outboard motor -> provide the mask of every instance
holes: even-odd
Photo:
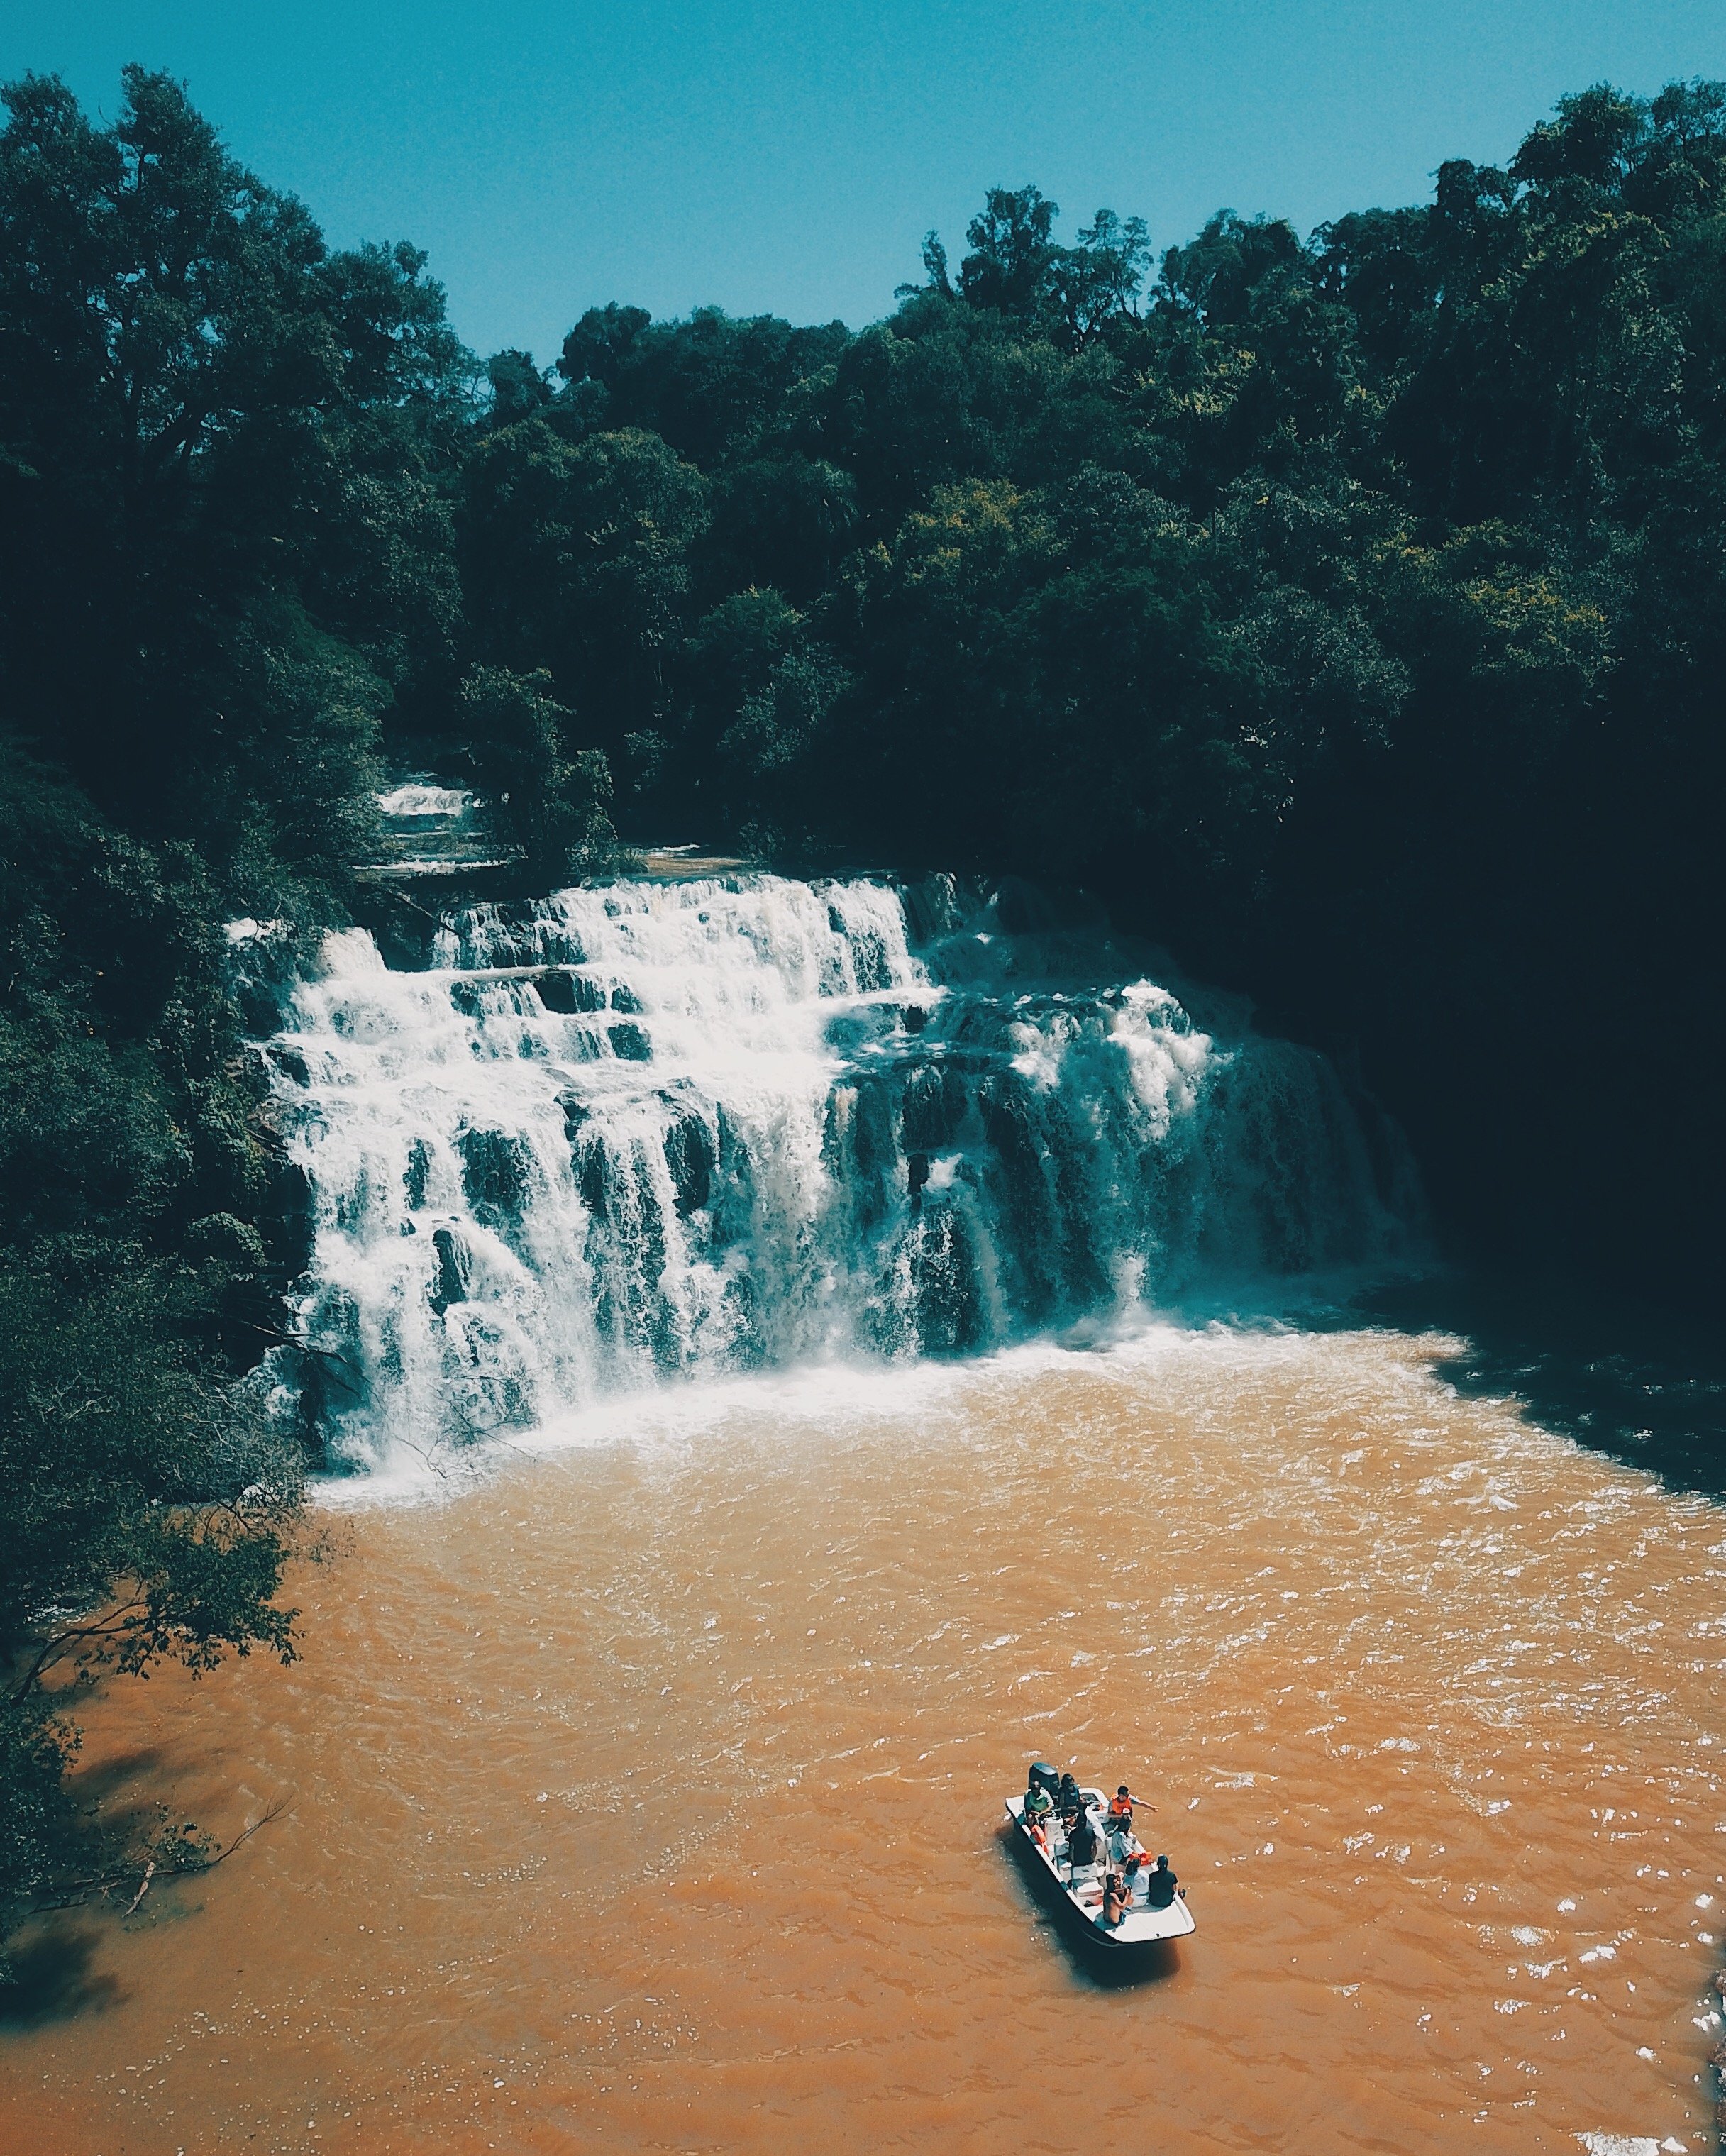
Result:
[[[1027,1789],[1042,1788],[1052,1801],[1058,1792],[1061,1779],[1057,1770],[1046,1762],[1035,1761],[1030,1767],[1027,1781]]]

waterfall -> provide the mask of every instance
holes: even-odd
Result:
[[[1225,1281],[1380,1260],[1409,1242],[1395,1152],[1315,1052],[1195,1016],[1100,932],[1035,929],[996,898],[965,904],[949,879],[912,887],[742,875],[568,890],[527,906],[477,905],[445,915],[418,965],[390,964],[366,929],[334,932],[287,990],[280,1029],[264,1043],[275,1124],[311,1191],[312,1259],[294,1295],[302,1351],[278,1354],[270,1377],[313,1424],[331,1460],[361,1466],[527,1426],[605,1394],[667,1381],[835,1357],[902,1358],[984,1351],[1032,1331],[1172,1301]]]

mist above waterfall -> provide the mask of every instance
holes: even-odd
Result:
[[[765,875],[569,890],[523,906],[477,906],[445,916],[420,965],[390,965],[365,929],[334,932],[288,994],[280,1030],[265,1044],[276,1122],[311,1192],[313,1255],[295,1297],[304,1348],[273,1359],[278,1400],[314,1424],[331,1460],[374,1465],[394,1450],[460,1445],[655,1382],[836,1358],[948,1355],[1241,1281],[1383,1259],[1410,1249],[1415,1201],[1395,1136],[1351,1100],[1321,1056],[1194,1014],[1100,931],[1005,925],[999,897],[965,902],[948,878],[906,890],[866,880],[814,885]]]

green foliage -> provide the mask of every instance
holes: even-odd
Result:
[[[90,1835],[62,1784],[75,1741],[66,1684],[103,1668],[135,1673],[165,1655],[204,1669],[225,1647],[290,1653],[292,1616],[276,1599],[293,1527],[301,1468],[226,1382],[270,1337],[277,1265],[254,1215],[269,1192],[271,1160],[235,1058],[239,1027],[223,981],[213,890],[195,859],[157,854],[110,825],[69,783],[0,740],[0,1654],[8,1676],[0,1717],[0,1933],[43,1894],[57,1894],[90,1853]]]
[[[52,1702],[37,1694],[13,1705],[8,1712],[0,1713],[0,1981],[9,1974],[6,1938],[18,1917],[53,1895],[63,1876],[69,1851],[76,1845],[76,1815],[64,1782],[75,1751],[75,1735]]]
[[[704,470],[759,439],[798,386],[835,359],[850,341],[843,324],[800,329],[773,316],[734,319],[717,308],[700,308],[685,322],[655,325],[644,310],[613,305],[586,313],[565,340],[557,369],[576,395],[596,388],[609,428],[649,429]]]
[[[0,1720],[0,1936],[39,1898],[75,1892],[75,1873],[104,1850],[104,1837],[76,1815],[62,1783],[76,1739],[67,1707],[77,1688],[103,1671],[136,1676],[165,1656],[203,1672],[229,1648],[244,1656],[255,1646],[291,1660],[295,1613],[276,1599],[293,1542],[301,1465],[260,1422],[203,1371],[185,1337],[216,1283],[194,1268],[86,1240],[37,1245],[28,1272],[0,1271],[0,1473],[8,1496],[0,1518],[0,1640],[11,1675]]]
[[[609,767],[602,752],[570,747],[571,714],[553,700],[550,674],[542,671],[524,677],[498,668],[476,668],[462,685],[462,725],[475,743],[476,761],[485,782],[496,792],[530,876],[541,890],[561,886],[577,878],[615,870],[619,856],[616,835],[607,813],[613,793]]]
[[[712,819],[757,854],[807,850],[824,822],[819,803],[808,799],[808,773],[824,761],[821,737],[838,701],[850,685],[850,676],[827,646],[811,634],[808,620],[777,590],[751,588],[725,600],[701,622],[684,654],[692,695],[674,758],[678,769],[701,773],[701,792],[669,806]]]
[[[990,188],[982,211],[966,228],[969,252],[961,262],[955,290],[944,245],[934,232],[927,235],[922,250],[929,292],[1000,313],[1074,352],[1138,319],[1138,300],[1151,256],[1148,228],[1143,218],[1122,218],[1102,208],[1071,248],[1056,244],[1053,234],[1060,208],[1033,185],[1020,189]],[[900,296],[912,295],[917,288],[902,287]]]
[[[856,484],[850,472],[824,459],[813,459],[795,449],[738,461],[725,469],[711,493],[710,528],[695,557],[697,584],[709,592],[729,593],[771,586],[805,604],[830,586],[840,562],[850,553],[859,521]]]
[[[552,388],[528,352],[509,347],[493,355],[486,362],[485,370],[492,399],[487,423],[493,427],[508,426],[541,413],[552,400]]]
[[[134,1673],[166,1654],[207,1670],[226,1645],[289,1652],[292,1614],[274,1604],[287,1550],[282,1527],[298,1486],[299,1462],[284,1454],[259,1421],[213,1387],[174,1335],[175,1307],[198,1297],[201,1283],[132,1251],[39,1250],[30,1276],[0,1276],[0,1466],[9,1496],[0,1531],[0,1638],[21,1671],[13,1689],[27,1693],[60,1665],[98,1663]]]
[[[417,252],[405,246],[331,253],[304,208],[244,172],[169,78],[131,69],[116,125],[95,127],[59,82],[31,77],[8,87],[0,144],[0,649],[14,725],[138,834],[193,839],[259,881],[346,881],[344,817],[387,694],[413,691],[451,664],[457,605],[444,489],[449,457],[466,425],[468,367]],[[342,709],[332,731],[311,708],[328,697]],[[315,620],[324,652],[313,655],[301,613]]]
[[[659,438],[637,430],[596,434],[572,444],[546,419],[534,418],[491,434],[473,453],[464,472],[460,535],[465,584],[478,643],[490,661],[527,673],[543,665],[591,737],[607,746],[664,715],[668,695],[667,660],[682,631],[689,589],[689,549],[705,526],[705,482]]]

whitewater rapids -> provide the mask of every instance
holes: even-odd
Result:
[[[479,905],[448,915],[414,963],[390,964],[367,930],[336,932],[287,988],[280,1028],[265,1045],[275,1121],[309,1194],[312,1258],[294,1300],[304,1351],[276,1355],[267,1373],[280,1410],[302,1417],[332,1462],[372,1468],[522,1429],[661,1382],[854,1358],[891,1362],[990,1350],[1041,1331],[1169,1306],[1191,1294],[1396,1255],[1416,1240],[1414,1181],[1395,1136],[1312,1050],[1259,1036],[1224,1002],[1208,1022],[1102,932],[1040,925],[1034,895],[963,898],[950,878],[905,889],[866,879],[816,885],[767,875],[574,889],[516,908]]]

